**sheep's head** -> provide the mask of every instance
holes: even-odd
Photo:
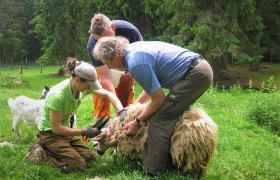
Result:
[[[126,131],[122,130],[124,125],[138,117],[139,115],[146,106],[145,104],[138,104],[136,105],[131,105],[128,110],[127,112],[127,116],[125,118],[122,122],[119,121],[119,117],[117,117],[112,121],[111,122],[109,127],[105,128],[103,128],[101,133],[92,140],[97,142],[94,146],[94,149],[98,151],[96,152],[100,155],[104,154],[108,148],[118,145],[121,151],[124,151],[128,145],[124,145],[127,144],[135,144],[132,148],[128,148],[129,150],[135,147],[139,148],[138,142],[143,141],[138,139],[142,139],[144,132],[144,127],[140,129],[138,134],[135,136],[131,136],[131,137],[126,135]],[[134,150],[130,150],[133,151],[134,153]],[[146,136],[143,137],[146,138]]]
[[[98,143],[94,144],[94,148],[97,152],[99,155],[103,155],[106,151],[107,150],[112,147],[116,145],[117,145],[116,135],[113,134],[113,130],[109,127],[107,128],[103,128],[101,133],[97,136],[93,138],[93,141],[95,141]]]

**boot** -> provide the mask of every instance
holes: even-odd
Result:
[[[30,161],[36,164],[38,164],[42,163],[47,162],[47,157],[45,152],[43,148],[40,144],[36,143],[34,144],[30,147],[29,151],[25,157],[24,156],[24,161]]]

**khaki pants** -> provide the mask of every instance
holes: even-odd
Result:
[[[62,136],[53,134],[50,130],[45,132],[38,132],[38,134],[39,144],[42,146],[46,153],[46,155],[49,161],[54,165],[60,169],[67,172],[84,170],[86,167],[86,162],[92,161],[96,160],[95,156],[91,150],[76,136]]]
[[[205,59],[196,66],[192,70],[187,73],[187,75],[174,84],[166,98],[162,106],[152,115],[148,121],[148,139],[145,145],[144,160],[144,169],[149,173],[153,175],[157,175],[163,173],[166,169],[167,162],[170,158],[169,156],[171,141],[171,137],[173,129],[179,119],[179,116],[203,94],[208,88],[211,84],[213,79],[213,73],[211,67]]]
[[[118,87],[115,89],[117,97],[118,97],[124,107],[128,106],[128,105],[133,103],[134,97],[134,88],[133,90],[134,81],[132,77],[128,77],[130,78],[121,78]],[[94,118],[96,119],[104,117],[110,117],[110,103],[109,99],[103,98],[101,98],[93,94],[94,112]]]

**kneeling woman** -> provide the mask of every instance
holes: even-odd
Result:
[[[100,97],[109,98],[118,113],[123,108],[122,104],[114,94],[102,88],[98,81],[96,72],[93,66],[85,62],[72,58],[68,58],[67,67],[71,72],[72,78],[63,81],[52,87],[48,95],[47,95],[42,117],[42,120],[38,127],[39,131],[38,135],[39,143],[43,148],[49,161],[64,172],[76,171],[85,169],[87,162],[95,160],[95,156],[91,150],[84,144],[78,136],[83,135],[81,136],[93,137],[99,134],[101,132],[91,126],[84,129],[74,129],[69,127],[69,117],[79,106],[84,96],[92,93]]]

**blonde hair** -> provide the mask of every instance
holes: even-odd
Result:
[[[96,14],[95,14],[93,18],[91,20],[91,24],[90,28],[88,32],[95,35],[101,35],[102,33],[110,28],[112,23],[110,19],[105,15],[100,13]]]
[[[126,47],[129,43],[128,39],[125,38],[120,36],[115,36],[117,37],[103,37],[98,40],[94,48],[92,53],[95,58],[101,60],[105,65],[107,61],[112,61],[112,59],[116,56],[124,57],[125,55],[125,49]]]

